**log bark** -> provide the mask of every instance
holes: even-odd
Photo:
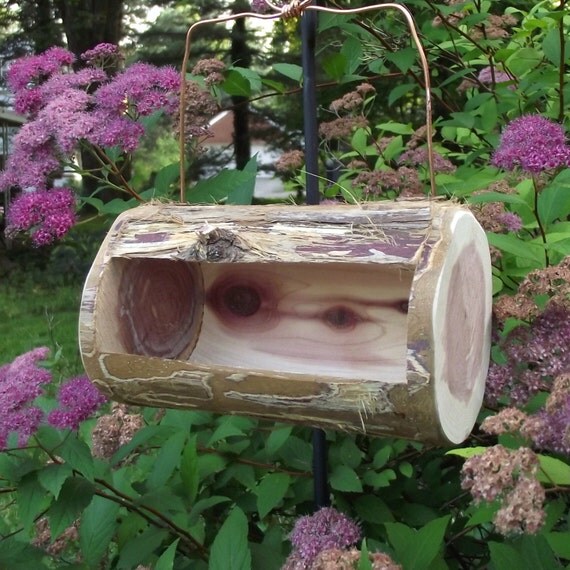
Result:
[[[485,234],[470,212],[453,202],[414,200],[349,206],[279,206],[239,207],[160,204],[141,206],[120,216],[107,236],[89,274],[84,290],[80,319],[80,342],[85,368],[92,380],[113,399],[142,405],[191,408],[241,414],[377,435],[388,435],[433,442],[461,442],[471,431],[482,401],[490,349],[491,281],[489,252]]]

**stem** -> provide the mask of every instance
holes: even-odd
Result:
[[[558,78],[559,82],[558,89],[559,107],[558,120],[561,124],[564,120],[565,115],[564,104],[564,93],[565,71],[565,61],[566,57],[565,50],[565,39],[566,33],[564,27],[564,18],[563,14],[559,21],[558,27],[560,48],[560,54],[558,74]],[[567,0],[560,0],[560,10],[564,12]]]
[[[538,185],[536,179],[534,175],[532,175],[533,186],[534,190],[534,213],[542,239],[545,249],[545,265],[547,268],[550,264],[550,262],[547,247],[547,239],[545,229],[540,218],[538,208]]]

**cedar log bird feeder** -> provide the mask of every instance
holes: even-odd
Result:
[[[432,199],[371,202],[360,205],[278,206],[208,206],[181,204],[148,204],[120,214],[103,243],[85,283],[80,314],[80,347],[85,369],[94,383],[113,399],[138,405],[195,409],[238,414],[368,434],[401,437],[435,443],[461,443],[471,431],[481,405],[490,353],[491,291],[491,265],[486,235],[468,209],[454,202],[435,199],[428,67],[409,12],[398,4],[384,4],[339,12],[354,13],[385,7],[396,8],[405,15],[421,58],[426,88],[427,137]],[[308,0],[293,10],[340,11],[309,4]],[[266,19],[285,15],[281,13],[264,16],[247,14],[215,19],[219,22],[246,15]],[[181,166],[181,202],[185,183]],[[187,64],[189,31],[183,71]]]

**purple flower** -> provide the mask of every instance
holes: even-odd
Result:
[[[24,192],[13,201],[8,212],[6,232],[9,236],[19,232],[30,231],[33,244],[37,246],[47,245],[58,239],[62,238],[71,228],[75,223],[76,219],[75,210],[75,197],[73,191],[67,187],[58,189]]]
[[[356,544],[361,539],[361,531],[358,525],[345,515],[329,507],[325,507],[310,516],[304,516],[298,519],[291,534],[290,539],[294,549],[294,554],[302,559],[308,567],[323,550],[338,548],[342,549]]]
[[[522,219],[517,214],[510,212],[504,212],[498,216],[498,222],[504,226],[507,231],[516,233],[522,229]]]
[[[503,131],[498,149],[494,153],[491,162],[494,166],[508,170],[513,170],[518,167],[527,172],[535,173],[556,168],[570,164],[570,148],[566,144],[566,136],[562,126],[539,115],[527,115],[514,120]]]
[[[499,398],[506,398],[515,405],[524,405],[540,391],[549,391],[554,378],[559,375],[570,371],[570,311],[564,307],[552,303],[528,325],[522,324],[514,328],[500,344],[507,360],[505,364],[494,363],[490,366],[487,380],[485,398],[490,405],[495,405]]]
[[[81,59],[88,65],[96,67],[105,68],[108,66],[114,66],[124,59],[117,45],[109,43],[100,43],[92,49],[88,50],[80,55]]]
[[[69,380],[59,388],[58,399],[61,408],[52,411],[48,416],[48,421],[52,426],[62,429],[78,429],[81,422],[87,419],[103,404],[107,401],[107,398],[96,389],[87,376],[80,376]]]
[[[42,411],[37,407],[32,405],[34,400],[42,393],[42,385],[51,382],[51,372],[37,366],[37,362],[46,359],[50,349],[42,347],[33,350],[18,357],[11,363],[0,367],[0,450],[6,447],[9,433],[18,433],[18,445],[23,446],[36,431],[43,417]]]

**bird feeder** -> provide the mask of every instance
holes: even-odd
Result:
[[[89,274],[83,294],[80,318],[80,347],[86,371],[96,385],[113,399],[133,404],[233,413],[376,435],[387,435],[434,442],[461,442],[471,430],[482,401],[490,348],[491,280],[489,250],[485,234],[469,210],[451,201],[414,200],[347,205],[293,206],[199,206],[172,204],[144,205],[119,216],[102,245]]]

